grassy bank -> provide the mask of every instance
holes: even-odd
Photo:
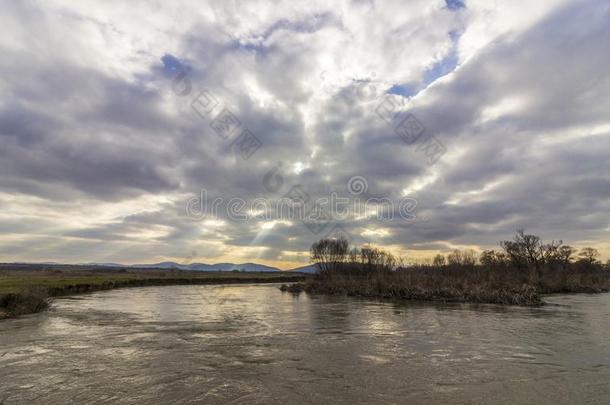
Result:
[[[47,308],[52,297],[119,288],[146,286],[213,284],[260,283],[289,282],[303,280],[303,276],[289,273],[217,272],[197,272],[191,271],[114,269],[90,267],[66,266],[18,268],[4,266],[0,271],[0,319],[41,311]]]

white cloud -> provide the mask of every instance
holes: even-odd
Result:
[[[607,169],[610,86],[607,35],[609,6],[602,1],[496,2],[469,0],[464,8],[450,10],[443,1],[222,2],[33,1],[0,3],[2,26],[0,72],[0,187],[2,260],[116,261],[137,262],[179,257],[197,248],[201,260],[228,260],[249,254],[271,263],[301,259],[309,244],[319,237],[298,222],[238,223],[219,218],[197,223],[184,218],[184,202],[204,187],[214,195],[275,198],[299,183],[314,197],[334,191],[346,193],[347,180],[356,174],[367,178],[371,195],[414,195],[426,221],[384,224],[361,220],[341,224],[355,235],[371,235],[403,252],[408,247],[487,245],[523,225],[546,236],[607,246],[607,222],[600,221],[610,204]],[[428,85],[411,100],[393,97],[447,147],[447,153],[431,168],[422,153],[407,145],[375,112],[382,94],[394,85],[413,95]],[[244,161],[191,108],[189,100],[205,87],[264,143],[251,159]],[[168,54],[190,67],[193,94],[182,98],[171,92],[172,73],[160,61]],[[275,192],[264,189],[263,176],[281,161],[282,186]],[[460,68],[441,78],[456,65]]]

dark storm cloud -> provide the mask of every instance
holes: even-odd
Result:
[[[40,69],[34,73],[39,86],[34,87],[20,77],[11,85],[18,99],[0,106],[0,136],[3,140],[0,152],[0,178],[5,188],[11,188],[24,193],[45,193],[44,187],[32,187],[32,183],[44,185],[54,184],[63,189],[67,196],[73,192],[90,194],[102,199],[114,199],[144,192],[159,192],[174,189],[177,184],[162,168],[179,158],[159,149],[158,137],[167,138],[169,127],[159,106],[158,94],[133,84],[106,77],[94,71],[65,66],[61,69]]]

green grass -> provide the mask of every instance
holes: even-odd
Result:
[[[47,308],[50,297],[127,287],[174,285],[255,283],[284,282],[299,281],[304,279],[303,275],[291,273],[268,272],[205,272],[149,269],[114,269],[86,266],[56,266],[26,265],[0,265],[0,319],[41,311]]]

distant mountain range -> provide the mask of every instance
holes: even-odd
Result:
[[[231,271],[235,270],[249,272],[276,272],[283,271],[278,268],[261,264],[251,263],[243,263],[239,264],[231,263],[220,263],[212,264],[196,263],[184,264],[168,261],[159,263],[147,264],[126,265],[115,263],[84,263],[83,265],[101,266],[108,267],[146,268],[149,269],[153,268],[160,269],[174,269],[196,271]],[[309,265],[289,270],[291,272],[314,273],[317,271],[315,265]]]
[[[311,274],[316,273],[320,270],[319,269],[318,265],[314,264],[315,265],[308,265],[300,267],[299,267],[289,270],[291,272],[297,272]]]
[[[109,267],[145,268],[149,269],[153,268],[158,269],[173,269],[197,271],[232,271],[234,270],[250,272],[272,272],[281,271],[279,268],[253,263],[243,263],[239,264],[231,263],[222,263],[212,264],[196,263],[184,264],[168,261],[159,263],[145,264],[126,265],[115,263],[87,263],[84,265],[91,265]]]
[[[170,261],[148,264],[140,264],[128,265],[110,262],[93,262],[72,264],[48,261],[50,262],[45,262],[31,263],[21,262],[3,263],[5,264],[20,265],[24,266],[31,265],[66,266],[92,266],[122,268],[145,269],[171,269],[197,271],[208,271],[212,272],[225,271],[232,271],[234,270],[248,272],[280,272],[285,271],[312,274],[319,271],[318,265],[308,265],[286,270],[280,270],[279,268],[250,262],[237,264],[233,263],[219,263],[213,264],[197,263],[183,264]]]

